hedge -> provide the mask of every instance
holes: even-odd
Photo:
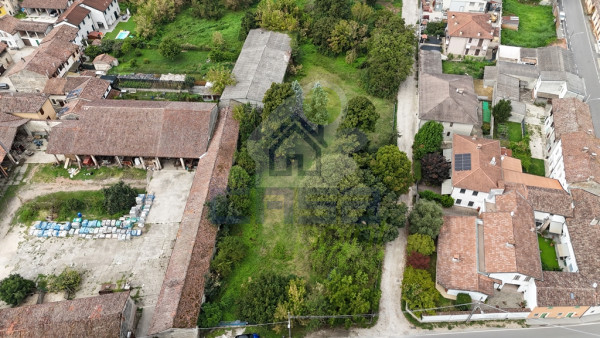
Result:
[[[449,195],[441,195],[429,190],[423,190],[425,191],[420,191],[419,194],[420,198],[437,202],[446,208],[452,207],[454,204],[454,199]]]

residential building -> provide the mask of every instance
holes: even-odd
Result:
[[[21,93],[9,92],[7,93],[0,93],[0,114],[11,114],[22,118],[42,120],[51,120],[56,119],[56,113],[49,100],[48,95],[39,93]]]
[[[23,41],[21,40],[19,32],[17,30],[17,26],[20,20],[8,15],[4,15],[6,16],[0,17],[0,42],[6,43],[10,49],[18,49],[23,47],[24,45]]]
[[[21,7],[25,9],[28,16],[40,16],[44,15],[49,16],[57,16],[63,13],[73,2],[73,0],[22,0]]]
[[[420,51],[419,97],[419,117],[421,125],[431,120],[440,122],[444,127],[444,140],[451,141],[454,134],[465,135],[470,135],[474,126],[480,125],[478,110],[480,106],[474,88],[473,80],[470,76],[464,75],[442,74],[441,55],[438,51]]]
[[[548,155],[546,160],[550,177],[558,180],[567,191],[574,187],[600,194],[600,161],[597,154],[600,153],[600,140],[595,137],[589,106],[573,97],[569,99],[553,99],[551,114],[545,119],[544,130],[547,139],[546,150]]]
[[[584,8],[586,13],[591,16],[591,23],[592,31],[596,39],[599,46],[600,46],[600,0],[584,0]]]
[[[91,16],[93,21],[98,28],[103,29],[107,29],[111,26],[115,24],[118,19],[120,15],[120,10],[119,5],[117,0],[83,0],[80,6],[90,11]]]
[[[79,0],[68,8],[58,19],[55,27],[62,25],[67,25],[79,29],[75,41],[76,44],[82,46],[87,39],[89,33],[99,28],[92,18],[92,15],[90,10],[81,6],[82,0]]]
[[[16,159],[12,156],[11,151],[14,140],[18,130],[20,128],[27,123],[27,120],[11,114],[0,114],[0,174],[4,177],[8,177],[8,172],[4,169],[9,165],[16,165],[17,163]]]
[[[484,57],[486,55],[488,48],[495,48],[499,42],[499,28],[492,26],[491,19],[492,14],[456,12],[448,11],[448,20],[446,36],[446,53],[461,56],[467,55]]]
[[[37,49],[33,53],[16,63],[7,73],[16,90],[22,92],[42,92],[48,79],[64,76],[71,67],[79,60],[81,56],[79,46],[68,41],[72,35],[74,28],[70,27],[66,28],[57,27],[52,30]],[[58,29],[60,30],[53,34]]]
[[[449,10],[451,12],[465,12],[482,13],[486,12],[487,0],[451,0]]]
[[[66,111],[60,110],[69,101],[82,99],[87,101],[107,98],[112,88],[109,81],[94,77],[86,76],[71,76],[67,77],[48,79],[43,92],[48,95],[51,102],[55,109],[59,110],[59,119]]]
[[[52,28],[51,24],[43,22],[19,20],[11,16],[5,16],[0,19],[0,41],[4,42],[12,49],[18,49],[27,46],[38,46],[44,37],[49,33]]]
[[[242,103],[250,103],[254,105],[262,107],[262,100],[266,91],[269,89],[272,83],[282,83],[286,72],[291,55],[290,38],[287,34],[269,31],[260,28],[251,30],[246,39],[232,72],[236,80],[236,84],[232,86],[227,86],[221,95],[220,104],[224,107],[231,104]]]
[[[500,141],[459,135],[454,135],[453,139],[452,160],[452,179],[445,182],[442,188],[443,193],[450,191],[456,205],[486,211],[486,203],[494,203],[495,197],[504,193],[506,183],[523,184],[527,186],[562,190],[560,183],[554,179],[523,173],[520,160],[510,157],[508,151],[500,147]],[[447,186],[451,183],[451,188]]]
[[[0,7],[2,7],[5,13],[6,14],[12,16],[16,15],[19,11],[20,10],[19,1],[17,0],[0,0]]]
[[[115,66],[118,66],[118,59],[115,58],[108,54],[100,54],[94,58],[93,63],[94,67],[97,71],[101,71],[106,72]]]
[[[97,166],[101,158],[117,162],[128,161],[140,163],[145,169],[145,157],[157,168],[161,168],[161,158],[179,158],[183,164],[186,160],[195,161],[207,150],[218,113],[217,105],[213,103],[164,102],[154,101],[102,100],[88,101],[82,99],[76,110],[77,120],[66,120],[52,129],[47,148],[47,153],[64,155],[81,166],[83,157],[89,156]]]
[[[126,338],[134,334],[134,323],[136,315],[136,307],[134,302],[129,296],[128,291],[77,299],[8,308],[0,309],[0,326],[3,330],[3,336],[10,337],[112,337]]]

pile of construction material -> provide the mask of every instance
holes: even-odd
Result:
[[[75,218],[70,222],[63,222],[59,223],[55,222],[35,221],[29,231],[29,235],[42,238],[76,236],[88,239],[108,239],[129,240],[133,237],[141,236],[146,220],[154,199],[154,195],[149,195],[141,194],[136,197],[136,206],[132,207],[129,214],[119,218],[120,219],[90,220],[84,219],[80,217]]]

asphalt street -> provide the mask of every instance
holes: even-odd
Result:
[[[595,42],[590,28],[588,19],[584,14],[581,1],[577,0],[560,0],[559,3],[566,15],[566,35],[569,47],[573,52],[579,75],[583,78],[586,86],[586,91],[588,96],[586,101],[590,107],[594,127],[597,137],[600,137],[600,79],[598,67],[598,56],[594,47]]]
[[[411,336],[414,337],[457,338],[459,337],[474,338],[490,338],[499,337],[522,338],[577,338],[600,337],[600,323],[589,323],[566,326],[553,326],[537,327],[513,329],[492,329],[454,332],[442,333],[435,332]]]

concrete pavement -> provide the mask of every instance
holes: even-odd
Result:
[[[586,102],[589,104],[596,136],[600,138],[600,73],[598,65],[598,58],[590,29],[588,20],[584,13],[581,1],[577,0],[560,0],[559,5],[566,14],[566,18],[564,26],[566,30],[566,37],[570,48],[573,52],[575,61],[579,74],[584,80],[588,97]]]
[[[544,327],[509,329],[502,328],[496,329],[474,330],[471,331],[463,330],[455,332],[442,333],[438,332],[426,333],[415,335],[412,337],[426,337],[430,336],[443,337],[466,337],[489,338],[499,337],[522,338],[561,338],[566,337],[570,338],[589,337],[600,337],[600,323],[589,323],[566,326],[551,325]]]

